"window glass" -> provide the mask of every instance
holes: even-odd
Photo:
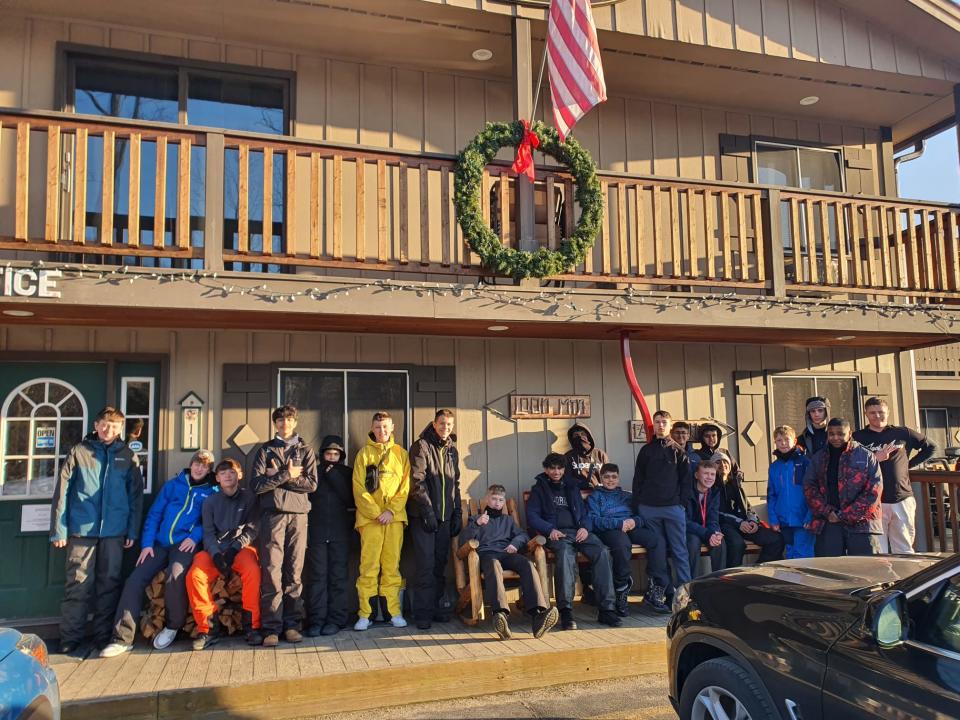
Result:
[[[948,439],[948,414],[946,408],[923,408],[921,411],[921,432],[932,441],[936,443],[939,448],[946,448],[951,444]]]
[[[348,454],[354,454],[366,443],[373,413],[380,410],[387,411],[393,417],[395,438],[397,443],[407,447],[406,424],[407,390],[407,373],[349,372],[347,377],[348,395]]]
[[[944,584],[942,590],[931,603],[924,614],[923,622],[916,623],[917,640],[941,649],[960,654],[960,576],[955,575]]]
[[[799,148],[799,159],[801,175],[800,186],[805,189],[815,189],[842,192],[840,154],[836,152]]]
[[[212,76],[190,73],[188,79],[187,117],[188,124],[279,135],[284,133],[284,95],[282,85],[238,76]]]
[[[121,410],[125,415],[124,438],[134,455],[142,474],[145,492],[152,491],[152,476],[150,472],[149,459],[153,450],[152,421],[155,413],[154,390],[154,379],[150,377],[123,377],[121,381]]]
[[[77,60],[75,78],[76,88],[74,102],[76,112],[85,114],[176,123],[178,119],[178,83],[176,68],[146,67],[135,65],[106,64],[91,60],[85,61]]]
[[[344,421],[345,391],[342,371],[283,371],[281,375],[281,404],[289,404],[299,408],[298,431],[306,442],[319,451],[323,436],[332,434],[344,437]]]
[[[791,147],[783,147],[760,143],[756,143],[756,151],[759,183],[766,184],[797,187],[799,183],[799,173],[796,149]]]
[[[826,397],[830,400],[831,406],[830,416],[848,419],[853,431],[860,427],[859,385],[855,377],[811,376],[782,375],[770,377],[770,391],[772,395],[772,414],[774,427],[784,424],[794,427],[799,435],[806,426],[806,399],[815,395]]]

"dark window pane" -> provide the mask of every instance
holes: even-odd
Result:
[[[32,470],[30,486],[30,495],[48,495],[52,494],[55,484],[56,458],[50,458],[48,459],[34,460]]]
[[[817,378],[817,394],[828,398],[831,403],[831,416],[846,419],[850,422],[852,429],[856,431],[860,426],[860,406],[856,392],[856,381],[852,378]]]
[[[800,158],[801,180],[800,184],[802,188],[835,191],[842,191],[840,159],[840,154],[832,151],[813,150],[801,148],[799,152]]]
[[[150,383],[145,381],[130,381],[126,383],[126,405],[123,410],[125,414],[134,416],[141,415],[149,415],[150,407]]]
[[[81,441],[83,433],[83,425],[81,421],[61,421],[58,453],[62,455],[68,453],[72,447]]]
[[[3,483],[0,487],[3,496],[26,495],[27,477],[27,460],[9,460],[4,463],[4,474],[2,479]]]
[[[774,419],[774,427],[785,424],[794,427],[798,434],[802,433],[805,426],[805,405],[806,399],[815,394],[815,380],[811,377],[777,377],[772,379]]]
[[[45,401],[46,383],[34,383],[20,391],[35,404],[39,404]]]
[[[951,445],[948,433],[949,429],[947,409],[942,408],[927,408],[921,410],[921,432],[942,449]]]
[[[5,455],[27,455],[29,452],[29,438],[30,422],[27,420],[6,420],[6,440]]]
[[[12,400],[8,412],[8,417],[30,417],[34,406],[19,392]]]
[[[176,70],[159,67],[153,68],[133,66],[109,65],[77,59],[76,64],[76,84],[75,107],[78,113],[176,123],[178,119],[178,83]]]
[[[74,395],[69,398],[60,406],[60,410],[62,417],[69,418],[83,418],[83,408],[79,398],[75,393]]]
[[[781,147],[757,143],[756,150],[759,183],[795,187],[799,186],[799,172],[797,166],[797,156],[796,149],[788,147]]]
[[[49,404],[42,404],[37,407],[35,411],[34,417],[39,418],[56,418],[59,414],[57,408]]]
[[[348,456],[352,456],[366,443],[373,413],[379,410],[384,410],[390,413],[394,421],[395,441],[404,447],[408,446],[406,435],[407,377],[405,373],[347,372],[348,425]]]
[[[188,89],[187,114],[188,124],[282,135],[285,131],[284,96],[282,84],[237,77],[211,77],[198,74],[190,74]]]
[[[307,443],[318,450],[324,435],[331,434],[343,436],[344,389],[343,384],[343,374],[339,372],[310,372],[299,371],[281,373],[281,404],[289,404],[298,408],[299,417],[297,430]]]
[[[58,383],[50,382],[48,388],[48,401],[55,405],[59,404],[63,399],[69,395],[72,391],[67,387]]]

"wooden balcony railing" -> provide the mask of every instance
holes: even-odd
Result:
[[[432,276],[490,276],[463,242],[452,205],[454,156],[381,150],[283,137],[55,113],[0,110],[0,197],[13,197],[13,204],[0,202],[0,250],[76,259],[251,271],[322,268],[415,273]],[[745,290],[776,296],[808,292],[878,296],[902,295],[920,299],[960,299],[960,206],[706,181],[690,181],[600,172],[608,211],[592,253],[577,267],[555,279],[570,282]],[[571,176],[556,168],[538,168],[532,238],[520,241],[515,180],[506,162],[487,167],[481,197],[484,216],[507,246],[556,248],[578,218]]]
[[[960,472],[940,471],[911,471],[910,476],[913,483],[920,485],[921,492],[917,500],[917,513],[918,541],[922,539],[925,543],[925,550],[935,552],[960,552]]]

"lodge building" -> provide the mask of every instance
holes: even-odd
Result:
[[[493,481],[520,497],[550,449],[566,450],[569,416],[590,407],[585,422],[629,480],[637,448],[630,425],[640,417],[623,373],[625,351],[650,405],[688,419],[714,418],[732,428],[725,442],[741,463],[752,495],[763,497],[773,426],[802,423],[804,398],[825,393],[838,414],[858,423],[865,396],[885,396],[896,423],[920,423],[916,349],[947,344],[960,320],[960,207],[898,197],[894,153],[955,122],[960,108],[960,9],[947,0],[919,4],[902,0],[629,0],[594,3],[610,99],[578,123],[573,133],[597,164],[606,206],[604,225],[586,262],[555,279],[515,281],[484,268],[465,243],[453,209],[456,155],[488,122],[551,118],[548,92],[533,97],[546,26],[544,3],[533,0],[244,0],[197,2],[13,0],[0,8],[0,382],[0,625],[56,618],[62,589],[62,557],[47,541],[48,505],[60,461],[106,403],[145,423],[138,447],[150,495],[201,446],[249,463],[254,447],[271,436],[269,411],[279,403],[296,403],[307,440],[339,432],[354,456],[376,408],[395,414],[399,441],[409,445],[439,407],[454,407],[466,492],[476,497]],[[505,244],[521,249],[556,248],[579,217],[572,177],[539,152],[533,188],[510,173],[508,148],[486,169],[481,196],[484,215]],[[511,396],[563,396],[574,412],[515,417]]]

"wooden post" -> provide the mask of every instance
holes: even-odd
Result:
[[[513,72],[513,99],[514,119],[533,120],[533,94],[534,86],[531,29],[531,20],[524,18],[514,18],[512,22]],[[517,178],[516,186],[517,217],[517,247],[522,250],[536,251],[535,226],[535,209],[534,186],[526,175]]]
[[[773,297],[786,297],[785,262],[783,247],[783,240],[781,236],[780,209],[781,204],[780,191],[776,189],[770,189],[765,192],[767,200],[763,214],[764,230],[763,235],[764,245],[762,249],[765,259],[765,265],[770,281],[769,291]]]
[[[898,192],[894,159],[892,128],[883,125],[880,129],[881,142],[880,147],[881,175],[882,183],[882,194],[890,197],[894,197],[898,196]]]
[[[204,269],[208,271],[219,272],[224,270],[223,260],[224,176],[224,135],[217,133],[207,133],[205,142],[206,146],[204,235]]]

